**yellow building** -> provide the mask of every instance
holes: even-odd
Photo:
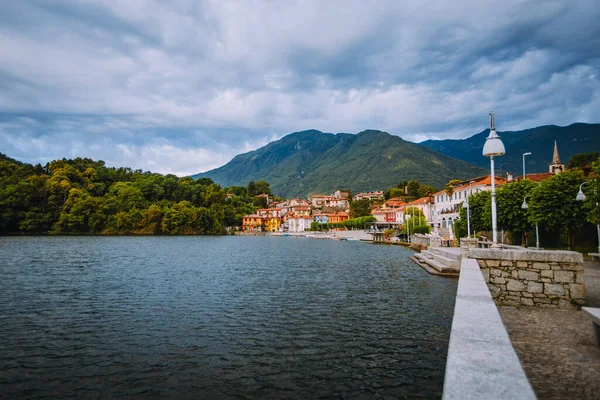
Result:
[[[278,231],[280,226],[281,226],[281,218],[271,217],[266,220],[265,226],[265,230],[269,232],[274,232]]]
[[[250,214],[252,215],[247,215],[243,217],[243,223],[242,227],[244,232],[258,232],[262,231],[263,222],[263,218],[259,215],[255,214]]]

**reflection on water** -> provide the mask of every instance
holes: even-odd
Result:
[[[34,237],[30,238],[0,238],[0,396],[12,398],[46,398],[50,396],[180,398],[303,398],[440,397],[457,280],[430,276],[406,259],[410,252],[397,246],[378,246],[361,243],[291,238],[245,237]]]

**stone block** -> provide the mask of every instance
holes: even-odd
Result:
[[[489,269],[487,268],[483,268],[485,269],[481,269],[482,274],[485,282],[488,283],[489,281]]]
[[[511,277],[514,279],[518,279],[518,271],[515,270],[511,272]]]
[[[505,261],[501,261],[500,266],[505,267],[513,267],[513,263],[512,261],[504,260]]]
[[[545,294],[541,293],[533,293],[533,296],[536,298],[546,298],[547,296]]]
[[[489,284],[488,287],[489,290],[492,297],[493,298],[498,298],[501,292],[501,289],[498,287],[494,285]]]
[[[539,304],[551,304],[551,300],[547,298],[535,298],[533,299],[534,303]]]
[[[486,262],[488,267],[498,267],[500,264],[500,260],[487,260]]]
[[[502,271],[499,269],[497,269],[493,268],[492,270],[491,268],[490,274],[493,276],[500,276],[502,275]]]
[[[541,272],[540,273],[542,278],[553,278],[554,273],[553,272],[552,270],[541,270]]]
[[[521,269],[525,269],[528,268],[528,263],[525,261],[518,261],[516,264],[517,268]]]
[[[544,292],[546,295],[555,296],[560,296],[564,295],[564,291],[563,286],[564,285],[560,284],[545,283],[544,286]]]
[[[525,270],[519,270],[518,273],[518,278],[522,280],[535,281],[539,280],[539,275],[537,272]]]
[[[514,296],[510,295],[512,296],[505,296],[504,300],[510,302],[518,303],[520,300],[520,296]]]
[[[522,297],[527,298],[532,298],[533,296],[533,294],[528,292],[522,292],[521,295]]]
[[[541,280],[540,278],[541,282],[548,283],[552,283],[552,279],[550,278],[541,278]]]
[[[532,265],[532,269],[547,270],[551,269],[549,268],[551,267],[547,264],[549,263],[535,262],[533,262]]]
[[[521,301],[522,304],[526,306],[533,306],[534,304],[533,300],[529,298],[522,298]]]
[[[521,282],[517,280],[509,279],[507,282],[506,287],[508,291],[521,291],[525,290],[525,285]]]
[[[486,261],[484,260],[477,260],[478,264],[481,269],[487,268]]]
[[[575,283],[582,283],[584,282],[583,277],[583,272],[576,272],[575,275]]]
[[[571,298],[585,299],[586,295],[585,286],[584,284],[570,284],[569,287]]]
[[[532,293],[542,293],[543,291],[543,284],[538,282],[533,282],[529,281],[527,285],[527,292]]]
[[[558,302],[558,307],[562,309],[567,309],[572,307],[571,303],[567,299],[561,298]]]
[[[561,265],[563,270],[576,271],[583,271],[584,269],[583,265],[582,264],[572,263],[566,263]]]
[[[501,277],[494,277],[490,280],[494,283],[499,284],[504,284],[506,283],[506,279]]]
[[[574,281],[574,273],[571,271],[554,271],[554,281],[557,283],[573,283]]]

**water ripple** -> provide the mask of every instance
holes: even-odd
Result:
[[[0,238],[0,377],[1,397],[30,399],[54,397],[227,398],[245,399],[268,398],[321,398],[326,399],[440,397],[457,281],[430,276],[406,259],[410,252],[401,248],[356,243],[283,238],[189,237],[34,237],[28,238]]]

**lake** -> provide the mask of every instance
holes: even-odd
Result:
[[[441,396],[457,280],[429,275],[406,257],[414,253],[402,247],[291,237],[192,237],[0,237],[0,395],[5,398],[97,397],[184,398],[273,398],[314,399],[410,397],[437,398]]]

